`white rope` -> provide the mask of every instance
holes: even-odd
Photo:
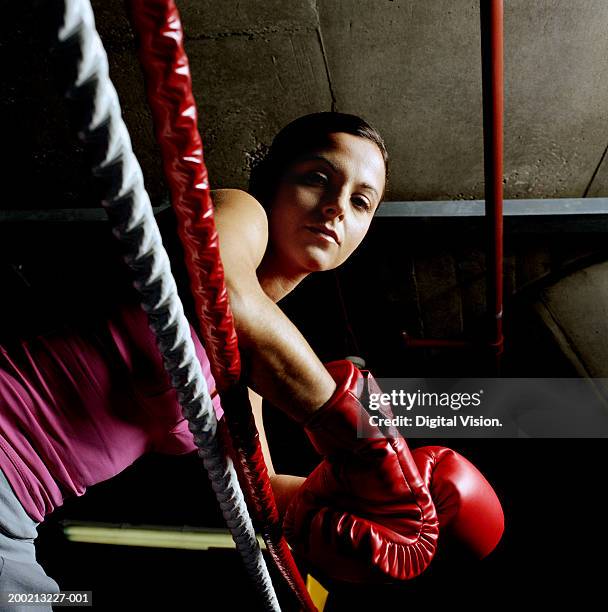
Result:
[[[178,394],[179,401],[210,479],[224,517],[250,576],[261,595],[267,610],[281,610],[230,458],[224,456],[217,440],[217,422],[206,381],[196,354],[189,327],[154,216],[149,197],[145,189],[141,169],[133,152],[129,135],[122,118],[118,96],[109,77],[107,56],[97,32],[89,0],[66,0],[62,3],[63,19],[58,33],[59,47],[71,80],[66,95],[74,104],[78,125],[78,134],[93,157],[93,173],[104,186],[103,205],[111,222],[114,234],[126,248],[125,260],[134,273],[134,285],[141,295],[142,307],[148,315],[149,323],[156,336],[165,367]]]

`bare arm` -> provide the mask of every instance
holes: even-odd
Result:
[[[268,231],[266,213],[258,202],[247,193],[237,190],[221,190],[213,193],[216,208],[215,219],[220,241],[220,249],[231,308],[233,312],[247,385],[298,422],[303,422],[329,399],[335,390],[335,383],[302,335],[263,290],[256,275],[256,271],[263,257],[268,242]]]
[[[287,507],[292,497],[305,480],[305,478],[299,476],[283,474],[276,474],[270,454],[265,432],[263,420],[262,398],[253,391],[249,390],[249,395],[264,457],[277,507],[280,516],[284,516]]]

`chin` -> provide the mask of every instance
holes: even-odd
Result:
[[[309,273],[333,270],[340,265],[341,261],[340,253],[330,249],[321,249],[314,247],[307,246],[297,254],[297,260],[300,266]]]
[[[334,261],[330,261],[323,258],[312,257],[305,262],[305,268],[310,272],[319,272],[328,271],[333,269],[337,267]]]

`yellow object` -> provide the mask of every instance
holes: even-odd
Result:
[[[64,534],[69,541],[99,544],[198,550],[207,550],[215,548],[236,548],[229,531],[220,529],[180,528],[161,526],[133,526],[125,524],[114,524],[87,522],[63,521]],[[319,612],[323,612],[329,593],[314,577],[308,574],[306,580],[306,587],[313,602]],[[266,548],[261,536],[257,536],[262,550]]]
[[[149,526],[135,527],[128,525],[120,525],[66,522],[63,524],[65,537],[71,541],[98,544],[121,545],[131,546],[199,550],[206,550],[216,548],[236,548],[229,531],[216,529],[199,529],[193,528],[185,529]],[[265,543],[259,535],[258,540],[262,549],[265,549]]]
[[[313,577],[309,573],[307,576],[306,583],[307,589],[312,600],[319,612],[323,612],[329,592]]]

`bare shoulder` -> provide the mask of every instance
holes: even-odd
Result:
[[[224,262],[237,259],[252,264],[254,270],[258,267],[265,253],[268,241],[268,219],[265,211],[257,199],[244,191],[237,189],[222,189],[212,191],[212,198],[215,210],[214,215],[216,227],[219,235],[221,255]]]
[[[216,216],[238,216],[242,219],[246,219],[258,224],[264,225],[267,228],[267,217],[264,209],[257,199],[245,191],[237,189],[220,189],[211,191]]]

